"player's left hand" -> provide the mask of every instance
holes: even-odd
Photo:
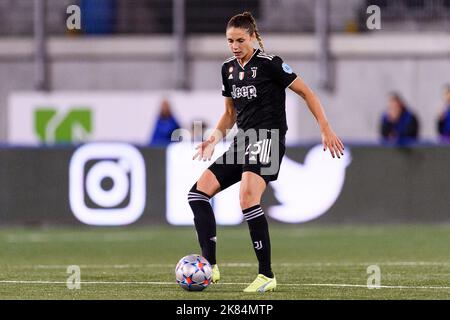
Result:
[[[327,126],[327,127],[322,130],[322,141],[324,149],[325,152],[328,148],[333,158],[336,156],[339,158],[344,155],[343,150],[344,152],[344,145],[331,128]]]
[[[205,141],[204,141],[195,148],[197,151],[195,155],[194,154],[193,159],[194,161],[197,157],[198,159],[199,160],[204,160],[202,161],[210,160],[214,152],[215,143],[214,145],[215,138],[213,135],[211,138]]]

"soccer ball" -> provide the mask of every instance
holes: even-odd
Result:
[[[188,291],[201,291],[208,287],[211,282],[212,272],[212,268],[209,262],[203,257],[199,255],[195,254],[190,254],[180,259],[175,268],[176,281],[182,288]]]

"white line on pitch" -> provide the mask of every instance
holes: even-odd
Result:
[[[177,284],[174,282],[158,282],[136,281],[83,281],[79,283],[82,284],[132,284],[136,284],[159,285],[170,285]],[[29,280],[0,280],[0,283],[21,284],[67,284],[67,282],[65,281],[51,281]]]
[[[450,262],[446,261],[442,262],[424,261],[394,261],[378,262],[372,261],[374,262],[317,262],[283,263],[274,263],[273,266],[277,267],[338,267],[367,266],[375,264],[382,266],[409,266],[413,267],[422,266],[433,266],[450,267]],[[160,267],[165,268],[170,268],[175,266],[175,264],[113,264],[109,265],[105,264],[98,265],[94,264],[90,265],[78,265],[82,268],[102,269],[105,268],[121,269],[134,268],[156,268]],[[34,266],[26,265],[12,266],[10,267],[23,268],[52,269],[67,268],[67,265],[32,265]],[[224,263],[219,266],[228,267],[256,267],[257,263]]]
[[[82,285],[85,284],[109,284],[118,285],[127,284],[150,285],[174,285],[177,283],[171,282],[159,282],[137,281],[84,281],[79,283]],[[305,286],[328,287],[346,287],[367,288],[367,285],[349,284],[318,283],[305,283],[307,284],[297,283],[285,284],[281,283],[276,285],[281,286]],[[60,281],[18,280],[0,280],[0,283],[9,284],[66,284],[66,281]],[[379,286],[380,288],[391,289],[437,289],[450,290],[450,286],[411,286],[394,285],[390,286]],[[220,283],[217,285],[248,285],[248,283]]]

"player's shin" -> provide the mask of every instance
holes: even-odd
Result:
[[[250,234],[254,248],[255,253],[257,257],[259,264],[259,274],[263,274],[267,277],[272,278],[274,277],[271,267],[271,252],[270,239],[268,225],[267,220],[262,209],[260,205],[256,205],[249,208],[243,210],[244,217],[247,221],[249,228]]]
[[[191,189],[188,195],[188,201],[194,215],[194,222],[197,233],[199,243],[202,251],[202,255],[208,260],[211,265],[216,264],[216,223],[213,210],[209,201],[210,197],[206,194],[196,189],[198,188],[196,183]]]

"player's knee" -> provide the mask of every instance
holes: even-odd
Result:
[[[196,182],[191,188],[189,191],[188,195],[192,193],[199,193],[208,196],[210,198],[212,197],[206,188],[203,188],[199,187],[199,182]]]
[[[245,209],[255,205],[260,203],[258,202],[260,202],[258,194],[255,192],[250,188],[242,188],[240,191],[240,205],[242,209]]]
[[[213,174],[207,171],[205,171],[194,186],[195,186],[197,190],[208,195],[209,197],[213,197],[219,190],[220,186],[217,180]]]

